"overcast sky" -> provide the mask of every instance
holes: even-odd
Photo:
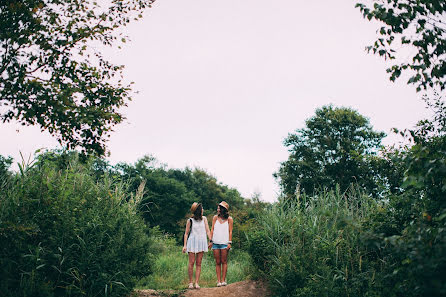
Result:
[[[125,29],[131,40],[122,50],[107,50],[112,62],[126,65],[125,76],[128,81],[134,81],[138,93],[123,112],[127,118],[126,122],[117,126],[109,141],[110,160],[113,164],[120,161],[132,163],[146,154],[151,154],[171,168],[199,167],[208,171],[224,184],[238,189],[246,198],[259,191],[263,200],[273,201],[277,198],[278,188],[272,176],[288,155],[282,143],[287,134],[305,126],[303,121],[313,115],[316,108],[332,103],[336,106],[352,107],[368,118],[375,129],[390,134],[391,127],[408,128],[427,115],[424,105],[414,87],[406,85],[404,80],[391,84],[385,71],[389,64],[377,57],[366,53],[364,47],[374,42],[378,25],[364,20],[359,10],[354,8],[355,1],[243,0],[159,0],[144,14],[144,19],[131,25]],[[40,147],[55,148],[58,143],[47,134],[34,127],[23,127],[12,123],[0,125],[1,140],[0,155],[10,155],[19,160],[19,150],[27,157]],[[397,141],[395,135],[385,138],[385,145]]]

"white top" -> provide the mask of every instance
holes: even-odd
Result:
[[[213,237],[212,239],[214,244],[228,244],[229,240],[229,227],[228,218],[225,222],[221,223],[219,221],[217,217],[214,228]]]
[[[200,220],[195,220],[194,218],[190,218],[192,219],[192,227],[190,235],[191,237],[193,236],[202,239],[204,238],[206,241],[206,231],[204,219]]]
[[[192,226],[190,236],[188,237],[186,249],[188,253],[194,253],[207,252],[208,250],[207,238],[206,227],[207,222],[206,217],[202,217],[202,220],[196,220],[192,218],[191,217],[192,222]]]

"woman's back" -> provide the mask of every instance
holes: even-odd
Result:
[[[192,227],[190,235],[191,237],[194,236],[202,238],[203,236],[206,240],[206,232],[205,225],[205,221],[203,218],[200,220],[196,220],[193,218],[191,218],[192,222]]]

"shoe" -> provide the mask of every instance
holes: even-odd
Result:
[[[189,284],[188,288],[191,289],[195,288],[194,287],[194,284],[193,283],[189,283]]]
[[[217,285],[217,287],[221,287],[222,285],[222,283],[218,282]]]
[[[222,286],[226,286],[228,284],[226,282],[222,282],[221,285]]]
[[[200,287],[198,283],[195,283],[195,289],[200,289]]]

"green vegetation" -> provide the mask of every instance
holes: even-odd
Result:
[[[234,248],[231,253],[228,277],[230,283],[248,278],[252,271],[248,253],[240,249],[245,236],[243,231],[254,223],[255,214],[259,213],[266,205],[257,199],[253,201],[245,201],[236,190],[221,184],[213,177],[199,169],[167,169],[151,157],[146,157],[132,165],[121,163],[113,167],[101,158],[88,158],[75,152],[48,151],[37,155],[32,164],[19,163],[19,172],[15,173],[8,170],[13,159],[0,157],[0,290],[7,296],[123,296],[131,291],[136,285],[158,289],[183,289],[187,276],[187,256],[181,253],[181,246],[177,244],[183,233],[191,201],[201,201],[209,206],[225,199],[238,209],[233,215],[240,231],[234,233]],[[216,277],[212,253],[208,253],[203,262],[202,286],[214,286]],[[215,206],[206,210],[209,217],[215,213]]]
[[[296,200],[279,203],[265,213],[259,223],[258,227],[249,234],[249,251],[257,268],[269,282],[270,287],[276,296],[365,296],[368,288],[368,281],[373,278],[374,270],[367,260],[368,250],[363,248],[359,244],[361,235],[363,231],[363,223],[368,217],[373,209],[378,207],[377,203],[372,199],[358,190],[345,193],[338,191],[321,192],[311,197],[304,195],[296,197]]]
[[[367,47],[368,51],[390,60],[398,61],[394,65],[387,69],[391,81],[395,81],[404,71],[412,74],[407,83],[417,85],[417,91],[429,89],[437,87],[443,91],[446,87],[446,24],[444,20],[446,13],[446,2],[442,0],[374,0],[366,4],[358,3],[357,6],[365,18],[378,21],[382,25],[377,32],[379,36],[372,46]],[[398,57],[398,53],[402,52],[406,49],[403,56]]]
[[[27,125],[37,125],[51,134],[69,149],[80,147],[84,152],[101,155],[105,155],[107,138],[113,126],[123,121],[123,115],[119,112],[119,108],[126,105],[132,95],[130,85],[122,82],[123,66],[110,63],[100,51],[98,45],[112,46],[118,42],[126,42],[126,37],[117,31],[133,20],[141,18],[144,10],[152,4],[154,0],[105,1],[77,0],[1,0],[0,5],[0,104],[2,108],[0,119],[3,122],[14,120]]]
[[[204,215],[209,216],[215,214],[218,203],[223,200],[228,202],[232,208],[236,209],[244,205],[244,199],[237,190],[229,187],[218,182],[216,178],[203,170],[199,169],[166,169],[165,165],[159,164],[155,158],[151,156],[145,156],[133,165],[121,163],[114,166],[104,165],[101,170],[107,172],[129,184],[130,191],[135,192],[143,181],[146,182],[146,189],[143,193],[140,208],[146,221],[152,226],[159,226],[162,231],[172,234],[180,241],[183,239],[183,235],[186,222],[186,218],[189,213],[190,205],[195,201],[202,203],[205,210]]]
[[[328,191],[321,190],[310,195],[296,191],[294,196],[286,195],[272,208],[259,216],[257,223],[248,234],[248,249],[259,272],[265,276],[275,296],[376,296],[387,297],[444,296],[446,292],[446,114],[446,105],[438,94],[435,100],[425,99],[434,112],[434,119],[421,121],[415,129],[400,132],[411,142],[408,146],[388,150],[373,159],[381,165],[377,174],[385,177],[395,168],[399,171],[387,180],[389,189],[376,199],[364,186],[355,186],[356,190],[343,192],[339,189]]]
[[[3,184],[0,200],[0,292],[5,296],[122,296],[130,292],[138,279],[151,273],[151,246],[146,227],[137,210],[138,196],[127,202],[124,185],[105,177],[99,182],[95,181],[86,168],[75,159],[70,160],[67,167],[61,171],[54,162],[37,160],[34,165],[20,168],[20,173],[6,177],[7,181]]]
[[[140,289],[149,289],[164,290],[168,289],[181,290],[186,288],[188,283],[188,275],[187,271],[188,259],[188,255],[181,252],[181,246],[177,245],[175,239],[170,236],[159,233],[154,239],[153,251],[156,255],[153,267],[154,273],[147,277],[141,279],[137,286]],[[244,251],[235,248],[230,251],[228,266],[228,282],[232,283],[248,279],[252,276],[253,268],[248,253]],[[216,287],[216,279],[215,264],[212,251],[210,251],[204,255],[202,263],[202,270],[200,280],[200,286],[205,287]]]
[[[377,152],[381,145],[381,140],[386,135],[382,132],[373,131],[368,119],[361,115],[356,111],[349,108],[336,108],[330,105],[317,109],[314,116],[305,121],[306,128],[296,130],[296,132],[288,135],[284,142],[290,153],[288,160],[282,163],[280,169],[275,175],[278,179],[284,194],[292,197],[297,190],[310,194],[319,189],[333,188],[337,183],[343,192],[353,183],[357,184],[366,189],[371,193],[376,193],[378,186],[374,172],[375,166],[372,158]]]
[[[273,205],[261,202],[258,195],[247,200],[235,189],[219,183],[215,177],[200,168],[169,169],[149,155],[132,164],[120,163],[112,167],[105,159],[88,156],[105,154],[105,137],[114,125],[123,120],[117,109],[130,99],[130,88],[113,78],[122,74],[122,67],[111,64],[89,50],[88,41],[96,40],[108,46],[119,39],[113,30],[125,25],[154,1],[115,1],[105,8],[92,1],[23,0],[0,3],[0,47],[3,51],[0,63],[0,104],[6,108],[0,118],[5,122],[15,119],[24,124],[36,124],[47,130],[68,147],[80,147],[83,154],[73,151],[39,153],[32,164],[19,163],[19,172],[10,172],[12,159],[0,156],[0,291],[3,296],[127,296],[135,287],[155,289],[183,289],[187,283],[187,257],[179,247],[191,203],[197,201],[203,204],[206,216],[210,218],[221,199],[229,202],[234,220],[233,247],[229,257],[228,279],[229,283],[260,276],[267,281],[274,296],[301,296],[438,297],[446,295],[446,105],[442,96],[435,89],[444,90],[446,73],[445,1],[373,0],[373,8],[362,4],[357,5],[365,17],[382,22],[378,40],[369,50],[390,59],[395,59],[395,41],[416,49],[411,61],[392,66],[388,71],[393,81],[408,69],[414,72],[408,83],[433,92],[424,100],[434,113],[433,118],[419,122],[415,128],[398,132],[408,140],[407,146],[383,148],[379,145],[384,134],[373,130],[368,120],[353,109],[325,106],[316,110],[316,115],[306,121],[306,127],[289,135],[285,143],[291,154],[276,174],[283,191],[279,201]],[[214,259],[210,251],[203,259],[201,285],[208,288],[215,285]]]

